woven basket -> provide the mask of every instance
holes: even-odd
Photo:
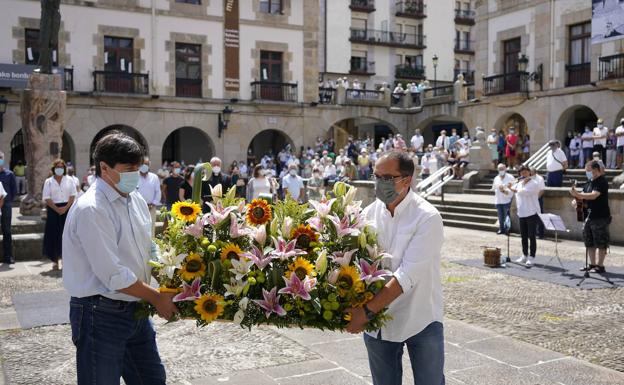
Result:
[[[483,247],[484,265],[491,267],[498,267],[500,264],[501,250],[500,248],[483,246],[485,247]]]

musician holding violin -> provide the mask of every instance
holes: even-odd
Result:
[[[589,271],[597,273],[605,273],[604,261],[606,256],[606,252],[610,241],[609,225],[611,222],[611,215],[608,200],[608,190],[609,186],[605,176],[604,164],[598,160],[593,160],[586,163],[586,173],[588,181],[583,187],[582,192],[578,192],[575,186],[571,187],[570,194],[576,199],[572,202],[577,208],[577,219],[584,221],[583,234],[584,241],[589,258],[589,264],[580,271]],[[595,257],[598,252],[598,258]]]

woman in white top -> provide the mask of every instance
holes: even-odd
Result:
[[[263,170],[262,165],[259,164],[254,167],[253,172],[253,177],[248,181],[246,191],[246,198],[248,202],[258,198],[262,194],[267,195],[272,195],[273,191],[272,186],[269,180],[265,175]]]
[[[538,214],[541,213],[538,199],[540,188],[538,182],[531,178],[530,170],[527,166],[523,165],[519,168],[520,177],[516,184],[509,183],[508,188],[515,194],[517,209],[517,213],[519,218],[522,242],[523,255],[514,262],[521,263],[525,263],[528,268],[534,264],[536,252],[536,233],[537,225],[540,220]],[[530,241],[530,249],[529,246],[529,239]]]
[[[53,261],[53,270],[59,270],[59,261],[62,257],[62,238],[66,217],[69,210],[75,199],[77,191],[73,180],[65,174],[67,169],[65,162],[61,159],[57,159],[53,163],[51,170],[53,175],[44,182],[42,197],[47,206],[47,217],[45,227],[43,243],[43,254]]]

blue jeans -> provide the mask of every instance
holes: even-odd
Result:
[[[413,373],[415,385],[444,385],[445,381],[443,372],[444,362],[444,347],[443,324],[439,322],[431,322],[424,330],[401,343],[382,340],[364,334],[364,339],[368,354],[373,383],[377,385],[401,385],[403,374],[402,363],[403,345],[407,346]]]
[[[547,173],[547,180],[546,185],[550,187],[562,187],[563,181],[563,172],[561,169],[560,171],[556,171],[550,172]]]
[[[122,376],[127,385],[152,384],[157,385],[166,384],[166,374],[157,349],[154,330],[150,319],[135,319],[136,303],[112,300],[101,296],[79,298],[72,297],[70,301],[70,321],[72,332],[72,341],[76,347],[77,385],[118,385]]]
[[[510,203],[504,204],[497,204],[495,205],[497,210],[498,219],[499,223],[499,231],[503,233],[507,233],[510,229],[505,226],[506,219],[509,215],[511,205],[511,201]]]

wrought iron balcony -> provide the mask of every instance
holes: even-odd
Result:
[[[374,0],[351,0],[350,7],[351,11],[371,13],[375,11],[375,7]]]
[[[395,65],[395,79],[425,79],[425,66],[417,66],[406,64]]]
[[[252,100],[267,100],[274,101],[297,102],[298,98],[298,87],[297,83],[285,83],[261,81],[251,82]]]
[[[319,103],[322,104],[336,104],[336,95],[337,93],[335,88],[329,87],[319,87]]]
[[[396,47],[406,47],[418,49],[422,49],[426,48],[425,41],[425,36],[420,34],[411,34],[388,31],[381,30],[363,29],[351,28],[351,42],[385,46]]]
[[[176,96],[181,97],[191,97],[202,98],[202,79],[176,78]]]
[[[467,9],[469,10],[456,9],[455,12],[455,23],[460,24],[467,25],[471,25],[469,26],[475,25],[475,19],[476,13],[472,10]]]
[[[511,93],[522,92],[528,92],[528,87],[529,73],[525,72],[514,72],[505,74],[491,76],[483,78],[483,91],[484,95],[488,96]]]
[[[454,69],[454,80],[457,80],[457,76],[461,73],[464,77],[464,81],[467,83],[474,83],[474,70],[460,69],[455,68],[457,69]]]
[[[591,82],[591,63],[581,63],[583,64],[566,65],[566,70],[567,76],[566,83],[566,87],[576,86],[588,84]]]
[[[123,93],[132,94],[149,94],[149,75],[147,74],[110,71],[93,71],[94,81],[94,92],[100,92]]]
[[[473,40],[457,39],[455,41],[455,45],[454,49],[455,53],[466,54],[474,54],[475,52],[475,43]]]
[[[356,60],[355,61],[353,57],[351,60],[351,64],[349,73],[355,75],[361,75],[370,76],[375,74],[375,62],[363,60]]]
[[[624,78],[624,53],[599,58],[599,80],[607,80],[620,79]]]
[[[422,0],[412,1],[398,1],[396,4],[396,16],[408,18],[421,19],[426,17],[426,6]]]

